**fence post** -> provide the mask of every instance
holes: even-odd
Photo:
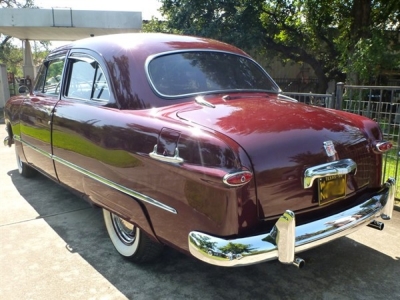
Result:
[[[330,106],[326,108],[329,108],[334,109],[335,107],[336,100],[337,98],[335,93],[333,91],[331,94],[331,99],[329,105]]]
[[[342,110],[342,105],[343,95],[344,85],[346,85],[342,82],[339,82],[337,83],[336,92],[335,107],[333,108],[340,110]]]

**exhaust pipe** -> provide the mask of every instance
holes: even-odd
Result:
[[[302,258],[296,257],[295,258],[292,264],[298,268],[300,269],[304,267],[305,266],[305,262]]]
[[[382,230],[384,229],[384,223],[374,220],[375,221],[373,221],[367,225],[369,226],[367,227],[370,227],[381,231]]]

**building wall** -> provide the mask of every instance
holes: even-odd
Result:
[[[0,109],[4,107],[6,102],[10,96],[9,88],[8,83],[7,71],[6,66],[5,64],[0,64]]]

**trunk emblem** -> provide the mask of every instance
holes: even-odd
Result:
[[[336,152],[334,145],[332,141],[326,141],[322,144],[324,144],[324,146],[326,153],[328,156],[329,157],[335,156]]]

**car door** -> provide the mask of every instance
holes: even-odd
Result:
[[[32,93],[27,95],[23,102],[21,110],[21,139],[26,160],[49,176],[55,179],[57,179],[52,158],[52,147],[51,143],[52,137],[51,131],[52,127],[52,116],[54,109],[59,97],[62,81],[62,75],[65,59],[65,53],[59,53],[47,59],[41,67]]]
[[[53,150],[56,169],[60,182],[90,197],[90,192],[84,182],[87,174],[100,174],[104,176],[102,166],[103,153],[102,144],[108,142],[102,140],[103,120],[112,114],[113,101],[110,97],[109,86],[102,68],[93,55],[74,50],[71,54],[66,65],[66,84],[62,92],[61,100],[57,104],[53,118]]]

